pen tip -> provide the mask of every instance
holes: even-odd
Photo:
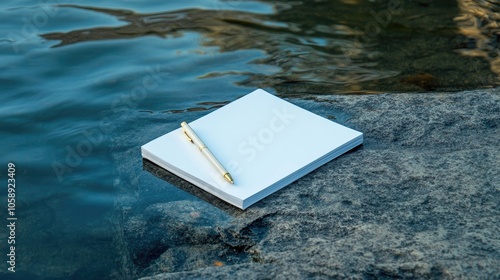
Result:
[[[229,173],[225,173],[227,174],[224,174],[224,178],[229,182],[232,184],[234,184],[234,180],[233,179]]]

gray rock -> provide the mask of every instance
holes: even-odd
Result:
[[[500,96],[497,89],[455,93],[358,95],[338,96],[311,96],[289,100],[298,105],[365,133],[364,145],[343,155],[244,211],[227,211],[227,218],[217,214],[220,210],[203,201],[206,221],[194,224],[188,216],[177,218],[173,226],[164,224],[171,211],[188,214],[189,202],[151,206],[141,218],[127,220],[129,225],[137,223],[136,229],[147,228],[149,232],[166,227],[172,236],[162,241],[168,244],[163,253],[143,270],[144,279],[225,279],[229,275],[235,279],[303,279],[348,278],[352,279],[391,278],[500,279]],[[224,252],[238,252],[230,262],[213,260],[224,258]],[[151,223],[151,218],[160,213],[158,223]]]

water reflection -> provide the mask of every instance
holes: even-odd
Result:
[[[492,38],[492,24],[496,24],[494,11],[497,4],[481,1],[459,1],[459,10],[455,1],[365,1],[340,0],[336,1],[309,1],[278,3],[270,4],[262,0],[262,5],[273,5],[274,13],[265,14],[242,10],[206,9],[195,8],[143,14],[128,10],[110,9],[65,5],[66,8],[81,9],[108,14],[126,23],[119,27],[104,27],[84,29],[42,35],[45,39],[59,40],[55,47],[87,41],[123,39],[146,36],[158,36],[164,38],[182,36],[187,32],[196,32],[204,35],[199,48],[217,49],[210,54],[216,56],[220,53],[252,49],[263,51],[262,57],[251,62],[256,65],[276,67],[277,72],[271,75],[249,69],[236,69],[228,62],[225,71],[214,71],[198,78],[212,78],[225,75],[239,75],[247,78],[239,84],[254,87],[273,87],[279,89],[285,87],[292,92],[332,92],[343,93],[388,91],[455,90],[495,85],[496,77],[492,78],[487,62],[479,60],[476,56],[488,57],[493,72],[498,73],[498,64],[487,47]],[[458,34],[454,20],[458,23],[461,33],[478,44],[470,48],[461,48],[468,40]],[[478,32],[475,22],[487,12],[489,23]],[[238,1],[231,1],[232,5],[238,5]]]
[[[459,0],[460,13],[455,19],[457,25],[461,34],[462,34],[468,39],[457,52],[465,56],[478,57],[484,58],[490,63],[491,71],[497,76],[489,79],[494,82],[495,78],[500,77],[500,51],[498,48],[498,43],[500,40],[500,27],[499,23],[500,17],[500,1],[491,1],[479,0],[475,1]]]
[[[268,55],[255,63],[272,65],[281,68],[281,73],[272,77],[255,74],[246,82],[256,82],[259,87],[272,86],[277,83],[285,83],[308,82],[344,85],[385,78],[397,75],[397,71],[372,69],[374,64],[358,58],[365,56],[372,56],[374,54],[363,50],[364,46],[347,38],[361,33],[339,23],[328,25],[320,24],[308,27],[294,22],[276,21],[272,16],[240,11],[191,9],[151,14],[138,14],[131,11],[74,6],[69,7],[91,10],[112,15],[128,23],[119,27],[105,27],[77,30],[64,33],[52,33],[42,35],[47,39],[61,40],[55,47],[87,41],[131,38],[150,35],[163,37],[180,36],[187,31],[196,31],[202,33],[206,39],[201,43],[206,46],[217,46],[220,52],[229,52],[244,49],[256,49],[265,50]],[[292,5],[280,5],[275,8],[282,11],[292,9]],[[231,73],[213,72],[204,78]]]

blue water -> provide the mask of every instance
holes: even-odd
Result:
[[[497,80],[495,34],[484,26],[467,25],[467,21],[478,16],[466,1],[401,1],[401,11],[391,14],[388,24],[372,30],[367,40],[361,38],[379,22],[373,15],[387,10],[387,3],[380,1],[313,1],[291,2],[249,1],[106,1],[13,1],[0,3],[0,125],[1,131],[0,176],[2,184],[0,211],[7,225],[7,163],[16,165],[16,273],[7,272],[7,230],[0,231],[2,261],[0,267],[2,276],[20,279],[86,279],[135,277],[122,256],[128,253],[120,238],[120,220],[124,210],[140,211],[150,203],[197,199],[143,170],[139,146],[178,126],[181,120],[192,120],[259,87],[281,96],[299,98],[304,94],[340,94],[471,89],[496,86]],[[494,2],[475,1],[477,7],[494,14],[498,8]],[[469,35],[468,29],[480,30],[485,37]]]

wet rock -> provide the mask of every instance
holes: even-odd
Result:
[[[401,79],[402,82],[418,86],[423,89],[429,91],[433,90],[438,86],[438,82],[435,78],[435,77],[430,74],[426,73],[419,73],[419,74],[408,76]]]
[[[185,216],[173,225],[161,225],[176,236],[167,237],[165,251],[149,269],[146,279],[199,279],[232,277],[237,279],[374,278],[435,278],[456,279],[460,278],[493,279],[500,278],[500,186],[500,153],[498,148],[500,131],[500,96],[497,89],[455,93],[411,94],[393,94],[354,96],[310,96],[290,101],[321,115],[334,116],[336,121],[365,133],[364,145],[336,159],[242,212],[234,212],[231,219],[215,228],[209,229],[211,223],[217,223],[217,217],[210,217],[205,226],[200,222],[200,230],[187,229],[193,224],[192,211],[180,210]],[[227,264],[216,252],[222,250],[241,250],[251,257]],[[148,217],[153,217],[155,212],[167,215],[181,205],[173,205],[166,211],[151,207]],[[156,224],[151,225],[152,218],[146,224],[137,226],[152,228],[166,222],[165,218],[159,217]],[[207,247],[214,251],[208,254],[199,253]],[[187,260],[185,265],[175,266],[180,259]],[[168,264],[166,272],[160,264]],[[212,211],[221,211],[214,207]]]
[[[159,203],[153,204],[146,208],[144,212],[129,218],[126,223],[124,229],[125,235],[127,239],[133,262],[139,267],[144,268],[166,251],[173,248],[217,243],[218,234],[215,228],[227,222],[228,216],[220,211],[214,211],[205,204],[194,201],[173,201],[175,202]]]
[[[265,230],[265,217],[259,217],[254,221],[247,221],[243,219],[237,222],[231,223],[231,216],[209,204],[198,201],[181,200],[172,202],[152,204],[139,214],[129,216],[124,225],[124,242],[130,255],[132,271],[139,276],[149,276],[162,272],[171,272],[191,270],[215,266],[233,265],[259,259],[259,252],[250,249],[258,241]]]

